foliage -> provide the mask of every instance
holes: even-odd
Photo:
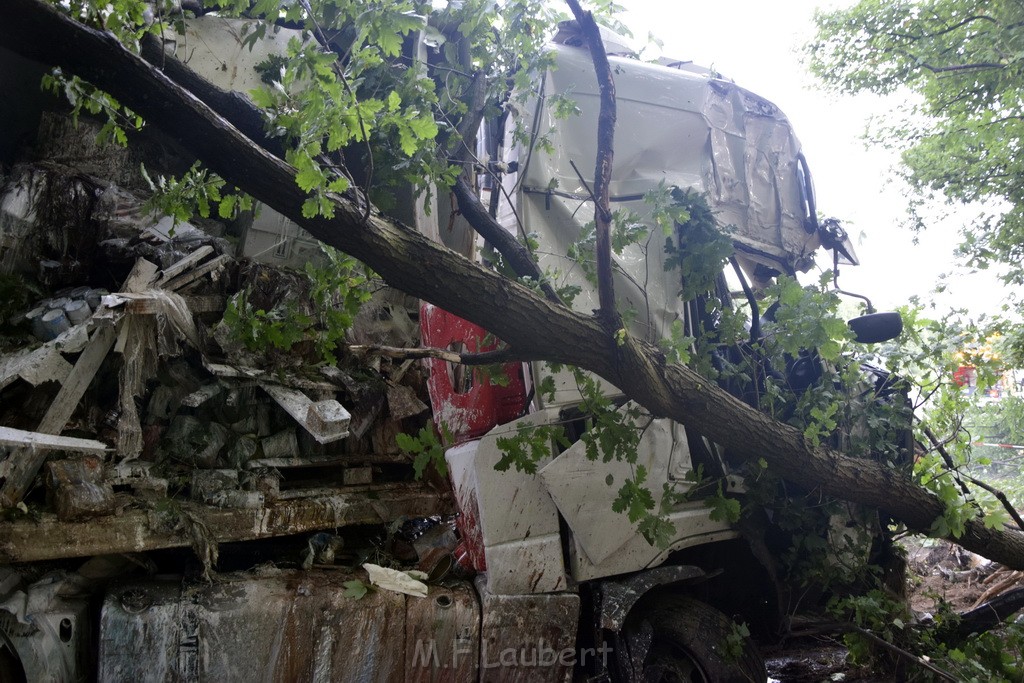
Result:
[[[912,91],[900,115],[874,130],[874,140],[902,152],[904,175],[919,196],[911,214],[918,226],[925,227],[925,219],[919,211],[935,193],[951,202],[983,202],[979,217],[965,232],[961,249],[970,264],[982,268],[998,263],[1009,267],[1008,281],[1024,283],[1024,269],[1020,266],[1024,252],[1024,160],[1019,152],[1024,134],[1024,7],[1012,0],[863,0],[850,8],[818,13],[818,36],[806,49],[808,64],[827,86],[846,92],[898,93]]]
[[[952,680],[978,683],[1019,681],[1024,673],[1021,664],[1024,651],[1024,629],[1018,623],[1007,623],[994,630],[960,639],[951,636],[959,622],[959,616],[950,609],[949,605],[941,601],[933,627],[918,623],[908,609],[906,602],[880,590],[871,590],[861,595],[832,599],[828,609],[834,616],[852,623],[857,629],[846,634],[844,640],[854,664],[872,665],[875,670],[893,670],[897,665],[892,653],[878,646],[876,638],[897,647],[948,674]],[[924,668],[901,663],[906,680],[933,680]]]
[[[125,108],[113,97],[75,76],[68,77],[57,67],[43,77],[42,88],[57,96],[63,96],[72,107],[72,120],[77,124],[78,119],[83,112],[106,120],[97,135],[97,142],[111,142],[123,146],[127,145],[128,139],[124,126],[137,130],[143,127],[142,118]]]
[[[674,215],[677,233],[673,238],[666,236],[665,251],[670,255],[665,264],[667,269],[678,268],[681,274],[680,298],[685,301],[714,290],[716,281],[733,250],[732,242],[715,218],[705,198],[693,191],[671,188],[671,195],[674,207],[684,209],[684,213]],[[678,221],[683,215],[686,220]]]
[[[286,302],[282,307],[269,311],[254,308],[243,291],[231,298],[226,307],[223,321],[233,338],[243,344],[249,351],[266,353],[270,348],[287,352],[296,344],[305,338],[304,330],[312,325],[312,318],[300,312],[293,302]]]
[[[197,161],[181,178],[158,176],[154,181],[142,165],[141,172],[152,193],[144,207],[146,212],[155,211],[172,216],[175,222],[187,222],[197,214],[203,218],[211,218],[211,208],[216,204],[218,217],[222,219],[235,219],[239,212],[252,210],[253,204],[251,197],[243,194],[227,193],[222,192],[225,184],[221,178],[202,167]]]
[[[934,521],[931,534],[937,536],[961,535],[966,520],[980,516],[989,528],[999,528],[1008,518],[1006,511],[994,497],[967,481],[965,477],[987,478],[995,472],[988,466],[992,463],[984,450],[974,447],[979,421],[990,423],[990,418],[981,417],[988,413],[997,418],[1002,414],[998,407],[981,404],[987,390],[998,381],[1002,373],[1000,354],[991,352],[988,330],[954,313],[938,319],[926,317],[921,309],[902,310],[906,329],[900,345],[886,346],[885,355],[887,365],[919,388],[919,418],[915,432],[916,440],[925,447],[915,456],[914,479],[933,493],[944,503],[945,513]],[[961,386],[956,380],[957,370],[966,364],[975,370],[976,384],[972,387]],[[933,444],[929,432],[941,440],[940,447]],[[1009,483],[1018,488],[1011,480],[1001,479],[999,486]],[[1008,415],[1014,409],[1012,400],[1007,406]]]
[[[264,353],[272,349],[286,352],[300,342],[310,342],[319,359],[330,364],[337,363],[336,351],[338,343],[343,340],[360,308],[372,296],[368,286],[371,274],[357,261],[326,245],[321,245],[322,260],[307,262],[305,270],[307,288],[302,301],[289,297],[269,311],[254,308],[245,290],[231,298],[225,310],[224,321],[231,337],[245,346],[249,351]]]
[[[417,436],[401,433],[396,436],[396,443],[402,451],[413,456],[413,465],[415,477],[418,480],[422,478],[428,466],[432,466],[441,475],[446,474],[447,468],[444,456],[444,450],[431,424],[421,428]]]
[[[343,597],[358,600],[364,597],[373,590],[373,586],[358,579],[353,579],[343,583],[344,589],[342,593]]]
[[[515,435],[498,437],[496,444],[503,454],[495,465],[497,471],[507,471],[514,466],[516,470],[530,474],[536,474],[538,470],[538,463],[552,456],[552,445],[555,444],[564,448],[569,446],[562,428],[557,425],[544,425],[538,426],[527,425],[517,427]]]

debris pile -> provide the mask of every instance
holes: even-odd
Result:
[[[347,352],[347,345],[405,347],[418,344],[417,303],[372,281],[359,265],[331,252],[297,270],[277,267],[275,258],[297,265],[287,245],[298,228],[281,228],[278,241],[266,248],[267,227],[287,222],[269,209],[220,221],[198,219],[187,222],[153,212],[141,168],[181,170],[172,149],[160,141],[127,149],[95,146],[91,125],[71,126],[67,115],[45,114],[42,126],[48,131],[41,158],[13,167],[0,188],[0,287],[7,295],[0,307],[0,499],[7,521],[0,529],[0,561],[23,561],[194,545],[195,527],[205,527],[214,541],[252,539],[447,513],[451,504],[440,483],[415,482],[409,456],[398,451],[395,435],[415,432],[429,420],[425,372],[416,361]],[[177,510],[177,522],[162,518],[169,508]]]

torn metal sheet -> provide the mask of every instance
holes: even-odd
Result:
[[[620,631],[625,624],[626,619],[635,604],[646,593],[657,586],[697,580],[707,576],[703,570],[697,567],[688,565],[669,565],[627,576],[619,580],[605,581],[600,583],[600,626],[611,631]]]
[[[634,466],[622,461],[604,462],[600,456],[595,462],[587,458],[584,442],[578,441],[540,471],[539,477],[572,532],[570,557],[574,579],[581,580],[637,571],[662,562],[670,551],[653,546],[637,531],[637,526],[624,515],[613,511],[613,503],[624,480],[632,476]],[[682,494],[690,485],[679,477],[690,468],[690,455],[686,433],[682,426],[667,419],[657,419],[647,425],[637,449],[636,467],[642,465],[650,475],[646,484],[650,490],[659,493],[666,483]],[[730,538],[736,535],[727,523],[710,520],[710,508],[699,500],[679,505],[668,515],[680,535],[669,544],[671,550],[719,538]],[[626,410],[636,404],[629,403],[620,410]],[[670,478],[670,472],[680,479]]]
[[[64,359],[60,352],[51,342],[35,350],[21,349],[0,361],[0,389],[4,388],[16,379],[20,378],[35,386],[47,381],[63,382],[71,372],[73,366]]]
[[[64,382],[71,372],[72,366],[60,354],[71,354],[80,352],[89,342],[89,326],[85,324],[78,324],[53,339],[34,349],[19,349],[0,360],[0,389],[4,388],[19,377],[34,386],[49,381]]]
[[[51,572],[29,586],[19,588],[21,577],[9,570],[1,584],[5,589],[0,597],[0,637],[13,651],[24,672],[25,681],[80,681],[90,679],[89,646],[92,641],[92,616],[89,609],[90,597],[86,584],[81,577],[63,572]]]

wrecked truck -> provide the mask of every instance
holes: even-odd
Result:
[[[77,260],[39,262],[56,294],[25,314],[44,344],[6,355],[0,368],[7,423],[47,402],[39,424],[2,427],[6,456],[0,497],[11,513],[0,527],[0,678],[7,680],[571,680],[765,680],[764,664],[739,622],[758,635],[771,634],[790,606],[766,527],[717,519],[699,497],[676,504],[667,514],[676,531],[666,546],[653,545],[613,506],[615,483],[631,475],[628,463],[588,459],[581,436],[588,427],[574,375],[542,364],[507,364],[502,383],[439,359],[319,370],[314,378],[301,375],[301,357],[284,372],[253,368],[209,322],[239,308],[238,290],[295,294],[303,285],[272,266],[303,268],[317,253],[312,239],[265,206],[230,241],[212,225],[183,225],[142,215],[129,190],[135,151],[106,152],[54,141],[82,140],[60,115],[46,114],[39,144],[77,168],[71,180],[42,171],[12,175],[2,198],[4,262],[13,271],[42,216],[38,199],[58,191],[86,196],[84,222],[95,230],[117,225],[121,235],[105,246],[129,266],[107,288],[59,286],[91,279]],[[645,194],[658,187],[687,188],[705,196],[720,223],[729,226],[743,292],[759,289],[776,277],[808,270],[821,248],[851,256],[839,227],[817,221],[810,174],[790,125],[774,104],[687,62],[641,63],[608,42],[620,102],[612,205],[645,215]],[[541,267],[580,291],[572,305],[583,312],[597,308],[595,288],[570,252],[593,209],[587,183],[576,170],[593,167],[598,95],[590,57],[570,24],[554,40],[556,65],[516,114],[524,130],[545,131],[546,146],[498,129],[481,135],[481,153],[505,170],[480,188],[509,232],[533,234]],[[703,301],[680,302],[678,277],[656,237],[616,254],[616,291],[622,308],[637,311],[629,331],[654,342],[677,326],[697,338],[712,324]],[[205,15],[166,39],[166,50],[219,88],[245,92],[260,85],[255,65],[288,42],[288,28],[247,47],[243,21]],[[438,308],[393,294],[372,303],[353,329],[362,344],[477,351],[494,348],[487,332]],[[744,493],[723,452],[687,425],[651,418],[635,453],[652,489],[688,490],[698,468],[722,473],[732,495]],[[443,442],[448,479],[410,480],[409,459],[395,448],[396,436],[428,414]],[[496,470],[504,437],[536,426],[564,425],[570,445],[550,446],[534,473]],[[474,254],[477,239],[445,201],[402,206],[403,220],[464,254]],[[863,342],[895,336],[894,320],[878,317],[856,323]],[[580,113],[568,123],[552,112],[551,97],[570,93]],[[732,298],[723,273],[721,306]],[[45,483],[33,478],[45,463]]]

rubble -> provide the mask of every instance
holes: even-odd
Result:
[[[398,451],[393,435],[419,428],[430,419],[424,374],[414,362],[348,354],[338,345],[329,359],[308,335],[277,346],[256,333],[247,337],[232,313],[251,311],[259,324],[284,311],[318,323],[308,274],[274,265],[302,266],[317,255],[307,245],[284,254],[270,233],[296,240],[273,211],[222,221],[195,218],[187,222],[154,212],[147,202],[148,184],[140,169],[181,171],[171,143],[154,139],[127,150],[96,145],[91,122],[76,130],[62,114],[44,113],[42,127],[50,135],[37,151],[46,161],[26,160],[12,168],[0,190],[0,274],[27,291],[24,308],[0,323],[0,501],[6,520],[0,526],[0,562],[26,562],[192,546],[207,565],[216,557],[216,543],[279,537],[451,512],[451,497],[414,480],[410,459]],[[418,343],[417,302],[383,287],[357,316],[347,338],[350,343],[412,346]]]

